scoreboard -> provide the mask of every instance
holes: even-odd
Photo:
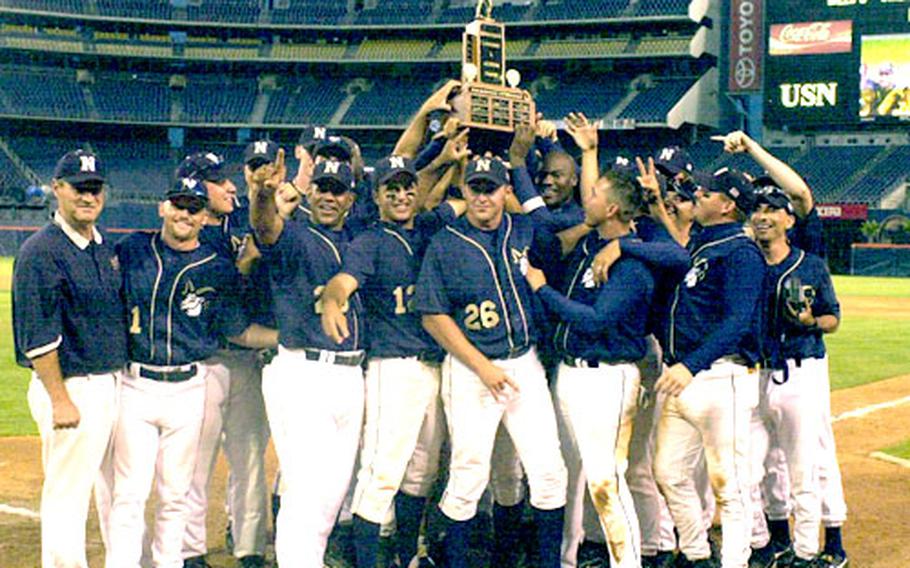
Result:
[[[888,124],[910,124],[910,0],[766,0],[765,101],[765,122],[770,126],[780,128],[827,127],[849,127],[867,123],[882,126]]]

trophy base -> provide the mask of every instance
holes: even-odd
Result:
[[[516,125],[533,125],[536,117],[536,107],[530,93],[522,89],[479,83],[468,83],[463,88],[460,96],[462,104],[456,106],[456,113],[463,125],[475,129],[484,129],[512,133]]]

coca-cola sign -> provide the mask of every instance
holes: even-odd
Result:
[[[833,21],[790,23],[772,25],[770,31],[769,51],[771,56],[844,53],[852,52],[852,21],[848,20]]]

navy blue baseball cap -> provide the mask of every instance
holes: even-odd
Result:
[[[630,177],[635,178],[639,176],[639,170],[634,160],[622,155],[617,155],[610,164],[610,170]]]
[[[682,172],[690,174],[695,171],[694,163],[688,152],[678,146],[668,146],[661,149],[656,155],[654,159],[656,169],[668,177],[673,177]]]
[[[196,152],[185,157],[178,166],[175,173],[175,178],[179,180],[181,178],[194,177],[202,180],[219,182],[227,178],[228,174],[226,170],[224,159],[220,156],[212,152]]]
[[[197,177],[189,176],[180,178],[166,191],[165,198],[172,201],[178,200],[197,201],[203,208],[208,202],[208,193],[202,180]]]
[[[736,205],[738,209],[745,214],[749,214],[754,210],[756,202],[756,190],[752,183],[738,170],[724,167],[716,171],[710,180],[705,179],[704,189],[709,191],[722,193],[728,196]]]
[[[378,161],[374,166],[373,173],[374,188],[378,188],[383,185],[396,178],[404,179],[409,184],[416,182],[418,175],[413,160],[403,156],[391,155]]]
[[[328,158],[335,158],[341,161],[347,162],[351,161],[354,151],[352,144],[345,137],[337,136],[329,136],[316,144],[314,148],[314,156],[322,156]]]
[[[270,140],[256,140],[247,145],[244,152],[244,164],[248,166],[253,170],[265,164],[274,162],[277,158],[278,154],[280,148],[278,144]]]
[[[486,181],[494,184],[497,189],[502,186],[510,184],[508,170],[503,162],[498,158],[479,158],[469,162],[466,169],[465,178],[465,184],[473,188],[475,183],[481,181]]]
[[[308,152],[312,153],[315,146],[329,137],[328,129],[324,126],[307,126],[302,130],[298,140],[297,145],[304,147]]]
[[[775,209],[781,209],[792,215],[796,214],[795,213],[792,203],[788,195],[781,189],[773,185],[767,185],[755,189],[755,194],[756,206],[763,203]]]
[[[334,160],[327,160],[316,164],[311,181],[321,190],[327,190],[333,193],[339,194],[354,190],[354,178],[352,170],[348,164]]]
[[[58,160],[52,178],[64,181],[75,186],[88,183],[103,184],[105,180],[105,170],[101,161],[95,154],[89,151],[80,149],[66,153]]]

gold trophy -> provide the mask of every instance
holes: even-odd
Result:
[[[534,124],[536,116],[535,104],[530,93],[517,87],[521,79],[519,72],[513,69],[506,71],[505,26],[492,18],[492,0],[479,0],[474,21],[468,24],[463,35],[462,84],[461,94],[453,102],[456,114],[463,124],[469,127],[511,133],[517,124]]]

